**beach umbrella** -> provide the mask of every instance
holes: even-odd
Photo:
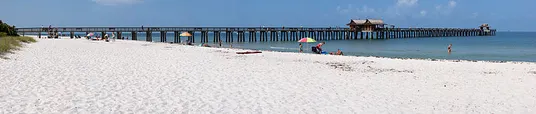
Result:
[[[183,32],[178,36],[185,37],[191,37],[193,35],[187,32]]]
[[[184,32],[179,35],[182,36],[188,37],[193,36],[191,34],[187,32]]]
[[[86,35],[89,36],[87,37],[92,36],[94,35],[94,33],[90,33]]]
[[[316,42],[317,41],[311,38],[307,37],[305,38],[301,38],[303,39],[298,40],[298,42],[305,43],[306,47],[308,47],[308,43]]]
[[[303,38],[298,41],[299,42],[305,42],[306,43],[315,42],[317,41],[311,38],[305,37],[307,38]]]

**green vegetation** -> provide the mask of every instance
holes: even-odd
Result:
[[[0,33],[0,37],[2,37],[3,34],[4,33],[6,34],[4,35],[11,36],[20,36],[16,33],[15,26],[9,26],[8,24],[4,23],[0,20],[0,32],[4,32],[2,33]]]
[[[9,26],[8,24],[4,23],[0,20],[0,58],[5,58],[4,55],[8,53],[13,53],[13,50],[18,50],[22,45],[21,41],[22,42],[27,43],[32,43],[37,41],[31,37],[22,37],[17,34],[15,30],[15,26]]]
[[[3,56],[8,53],[13,53],[13,50],[18,50],[22,45],[21,41],[22,42],[27,43],[32,43],[37,41],[31,37],[27,37],[13,36],[8,36],[6,37],[0,37],[0,58],[4,58]]]

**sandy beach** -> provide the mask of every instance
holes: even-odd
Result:
[[[8,59],[0,59],[0,113],[227,113],[231,114],[242,113],[421,113],[536,113],[536,63],[510,63],[433,61],[423,60],[321,55],[297,53],[271,52],[265,51],[261,54],[239,55],[234,52],[245,50],[188,46],[173,44],[118,40],[114,42],[92,41],[81,39],[38,39],[38,43],[28,44],[14,54],[7,55]]]

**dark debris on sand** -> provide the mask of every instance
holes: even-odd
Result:
[[[536,71],[530,71],[527,73],[532,74],[536,74]]]
[[[325,64],[335,69],[339,69],[343,71],[354,71],[354,69],[349,65],[344,63],[336,62],[329,62],[325,63]],[[313,63],[321,63],[317,61],[316,61]]]
[[[498,72],[482,72],[485,74],[498,74]]]
[[[406,73],[414,73],[414,71],[408,70],[400,70],[392,69],[388,69],[374,68],[370,66],[367,66],[367,68],[370,68],[366,70],[369,72],[381,73],[384,72],[391,72]]]

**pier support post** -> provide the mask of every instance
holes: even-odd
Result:
[[[122,36],[122,32],[116,32],[117,39],[123,39]]]
[[[166,35],[167,33],[165,31],[161,31],[160,34],[160,42],[166,42],[166,38],[167,40]]]
[[[239,31],[240,42],[245,42],[245,34],[244,33],[246,32],[242,31]]]
[[[146,34],[146,41],[151,42],[152,42],[152,32],[151,31],[147,31]]]
[[[253,36],[252,34],[253,38],[253,42],[257,42],[258,38],[257,35],[258,37],[257,32],[259,31],[255,30],[252,32]]]
[[[296,32],[295,31],[291,31],[291,32],[290,36],[292,41],[295,41],[296,37]]]
[[[200,41],[201,43],[205,43],[205,32],[207,31],[201,31],[201,37]]]
[[[188,37],[188,41],[192,42],[190,43],[195,43],[195,33],[194,35],[195,31],[189,31],[187,32],[191,34],[192,35]]]
[[[131,33],[132,35],[132,40],[137,40],[137,32],[133,32]]]
[[[217,31],[216,36],[217,34],[217,39],[216,37],[217,42],[222,42],[221,35],[221,31]]]
[[[230,37],[230,34],[233,34],[229,32],[231,31],[226,31],[225,35],[226,33],[226,38],[225,42],[229,42],[230,40],[229,41]]]
[[[180,32],[178,31],[174,31],[174,38],[173,43],[180,43]]]
[[[272,41],[274,41],[274,35],[273,31],[270,30],[269,33],[269,39],[270,43]]]
[[[353,32],[353,37],[354,41],[356,39],[358,39],[358,31],[357,30],[353,30],[352,34]]]

